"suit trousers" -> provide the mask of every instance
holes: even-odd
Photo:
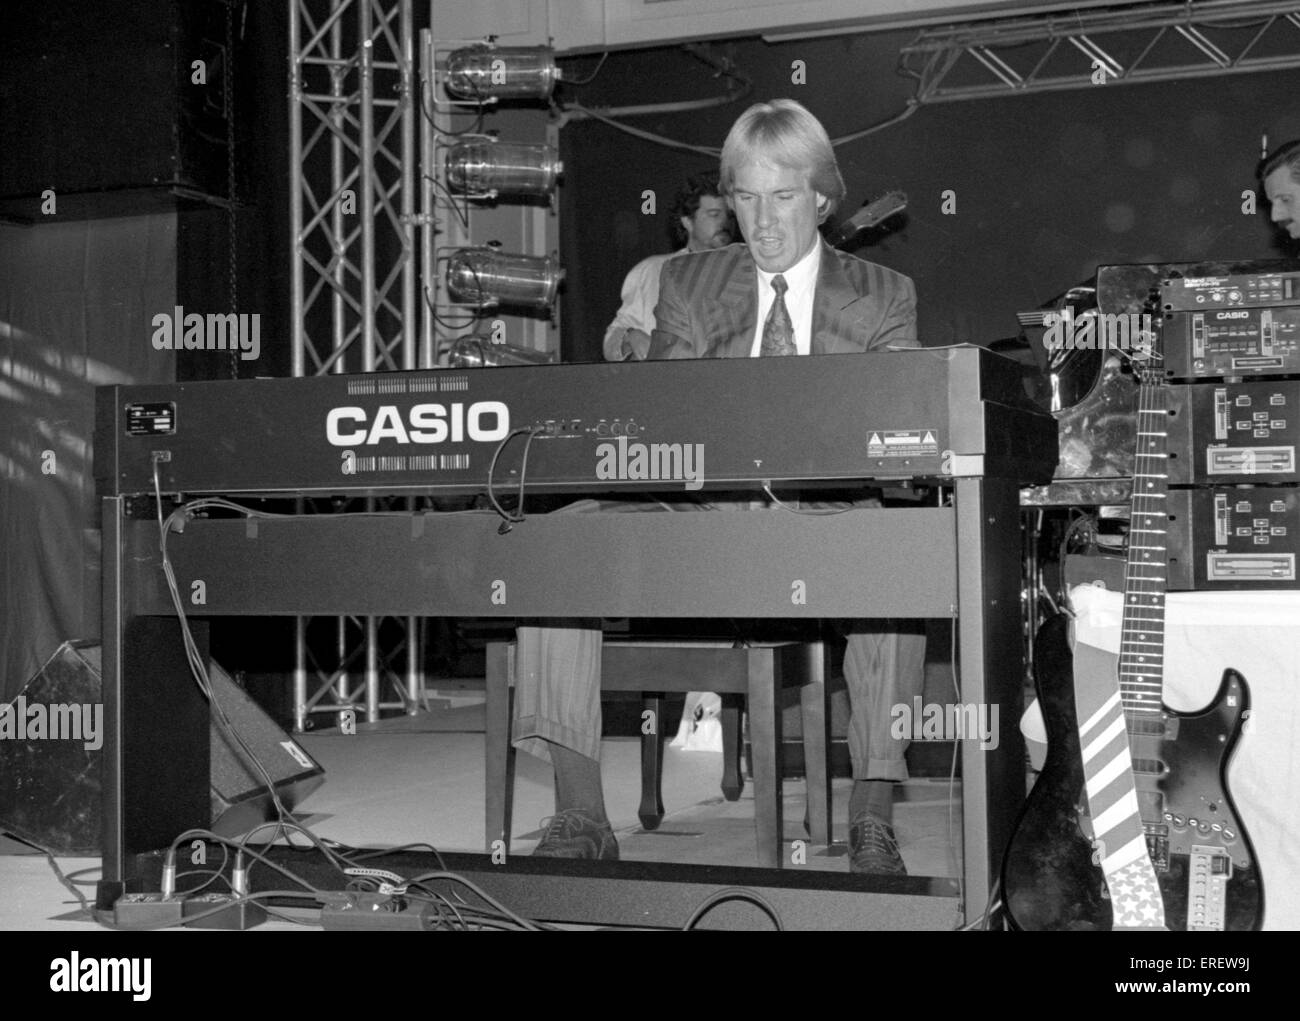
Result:
[[[548,742],[560,745],[597,760],[601,737],[600,676],[602,633],[599,620],[564,620],[521,622],[517,628],[513,744],[520,749],[549,760]],[[904,754],[910,741],[891,735],[894,706],[910,706],[923,689],[925,649],[923,622],[907,620],[846,621],[847,641],[844,672],[851,708],[848,740],[854,778],[864,780],[903,780],[908,777]],[[714,510],[776,512],[774,508],[755,509],[751,503],[672,504],[641,499],[625,501],[581,501],[556,513]],[[847,504],[801,503],[804,509],[839,509],[880,506],[877,500],[866,499]],[[701,677],[698,686],[707,691],[708,679]]]

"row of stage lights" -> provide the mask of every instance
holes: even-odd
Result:
[[[490,200],[502,195],[521,197],[551,197],[563,168],[554,149],[545,145],[497,141],[494,137],[474,134],[447,148],[444,160],[446,186],[468,199]],[[554,302],[564,273],[553,258],[501,252],[496,245],[452,249],[446,260],[446,286],[453,299],[481,310],[503,305],[533,309],[548,309]],[[501,100],[549,100],[560,73],[550,47],[498,47],[484,43],[453,50],[447,55],[443,82],[448,94],[477,106]],[[480,357],[476,350],[463,352],[467,359]]]

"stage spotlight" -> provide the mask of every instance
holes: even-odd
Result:
[[[501,305],[547,308],[554,302],[557,289],[565,274],[553,258],[504,253],[492,247],[456,249],[448,258],[446,280],[449,292],[458,301],[482,307]]]
[[[500,343],[493,343],[484,337],[472,336],[459,339],[452,346],[449,357],[449,365],[454,368],[471,368],[512,365],[530,365],[550,363],[552,357],[547,353]]]
[[[547,196],[554,190],[562,165],[553,149],[547,145],[499,142],[484,135],[457,144],[449,149],[446,156],[446,176],[451,188],[478,197],[494,198],[497,194]]]
[[[452,51],[447,55],[445,84],[448,92],[461,98],[475,100],[498,99],[549,99],[555,84],[559,79],[559,71],[552,48],[546,47],[492,47],[485,43]]]

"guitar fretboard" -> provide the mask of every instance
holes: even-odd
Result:
[[[1167,527],[1167,433],[1168,419],[1166,390],[1162,384],[1147,382],[1156,365],[1149,363],[1142,369],[1144,378],[1139,394],[1138,425],[1119,663],[1121,697],[1130,730],[1142,729],[1161,716],[1163,673]]]

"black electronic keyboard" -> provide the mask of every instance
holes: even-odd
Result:
[[[1057,423],[1026,396],[1018,364],[984,349],[966,346],[784,359],[731,359],[424,370],[299,378],[102,387],[98,391],[95,464],[101,496],[152,492],[156,465],[160,489],[165,493],[296,494],[470,493],[483,490],[495,455],[495,482],[512,486],[524,471],[529,491],[734,488],[781,482],[816,483],[985,476],[1030,483],[1050,480],[1057,458]]]

